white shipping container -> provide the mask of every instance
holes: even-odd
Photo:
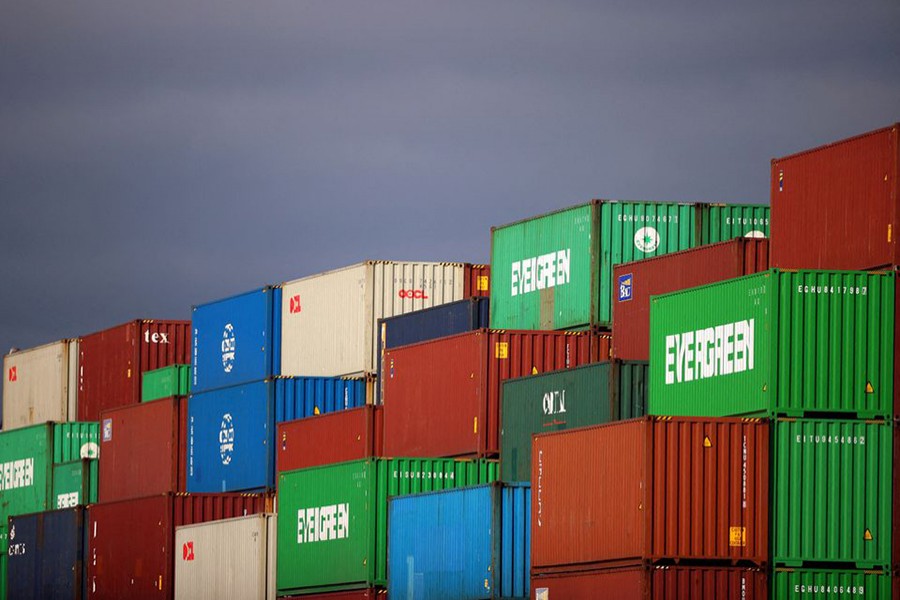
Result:
[[[79,341],[75,339],[59,341],[29,349],[17,351],[4,356],[3,383],[3,430],[9,430],[50,421],[74,421],[77,416],[77,386],[79,351]]]
[[[226,598],[253,600],[274,600],[276,596],[275,580],[276,520],[274,514],[255,514],[246,516],[177,527],[175,537],[175,599],[196,600],[219,600]]]
[[[281,376],[347,376],[375,372],[379,353],[377,329],[379,319],[402,314],[462,299],[464,292],[464,264],[458,263],[369,261],[359,264],[288,282],[283,285],[282,322]]]

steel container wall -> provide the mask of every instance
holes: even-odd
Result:
[[[2,469],[2,479],[0,487],[0,521],[5,529],[9,516],[45,511],[49,508],[52,479],[52,450],[53,426],[47,423],[17,429],[0,433],[0,469]],[[8,538],[4,530],[0,544],[0,552],[6,553]]]
[[[290,377],[280,377],[275,380],[275,414],[276,422],[289,421],[326,413],[359,407],[373,402],[374,382],[369,378]]]
[[[82,337],[79,348],[78,411],[78,421],[99,421],[100,411],[140,402],[141,392],[140,385],[141,373],[170,365],[190,362],[190,321],[151,320],[137,320]]]
[[[51,498],[49,503],[51,508],[62,509],[96,503],[98,498],[99,461],[95,459],[83,459],[70,462],[53,465]]]
[[[736,238],[768,238],[770,229],[770,206],[758,204],[704,204],[699,206],[700,234],[700,244],[712,244]]]
[[[100,428],[98,422],[68,422],[53,424],[53,463],[69,462],[80,459],[90,458],[95,459],[99,457],[100,445]]]
[[[761,415],[812,416],[818,413],[843,414],[855,418],[889,417],[894,414],[895,309],[896,277],[890,272],[785,271],[774,269],[758,274],[652,298],[651,305],[651,413],[666,415]],[[695,339],[700,331],[705,339],[698,351]]]
[[[284,283],[282,362],[282,374],[300,376],[342,376],[376,372],[379,353],[377,345],[379,319],[463,299],[465,280],[464,266],[459,263],[369,261],[359,264]]]
[[[191,365],[173,365],[147,372],[142,374],[142,386],[141,401],[145,402],[167,397],[182,396],[188,396],[191,391]]]
[[[51,421],[63,421],[74,420],[77,415],[77,383],[79,343],[76,339],[60,341],[8,354],[3,357],[3,429],[8,430]]]
[[[771,203],[773,215],[772,238],[772,266],[786,268],[862,270],[900,264],[900,246],[897,242],[900,228],[900,165],[900,123],[889,127],[796,154],[773,160],[771,166]]]
[[[616,375],[622,367],[613,363],[596,363],[571,369],[556,371],[505,381],[502,386],[501,434],[500,443],[501,480],[505,482],[525,482],[531,479],[531,439],[533,434],[550,432],[603,423],[618,419],[624,412],[627,418],[645,415],[646,386],[640,384],[644,378],[638,374],[637,382],[629,380],[635,373],[626,365],[625,393],[620,394]]]
[[[612,268],[617,264],[689,248],[697,243],[699,226],[696,206],[687,204],[596,200],[590,203],[492,229],[492,246],[491,327],[509,329],[572,329],[590,325],[604,327],[611,325]]]
[[[387,597],[387,590],[380,588],[372,588],[368,589],[344,591],[319,594],[313,594],[298,596],[278,596],[285,600],[374,600],[378,599],[382,600]]]
[[[610,341],[609,334],[560,332],[479,330],[472,332],[387,350],[385,354],[384,393],[385,453],[389,456],[445,456],[496,455],[499,451],[500,385],[508,379],[608,360]]]
[[[772,576],[772,597],[779,599],[833,598],[858,597],[874,600],[896,600],[897,596],[891,593],[892,578],[889,574],[872,571],[856,570],[791,569],[775,569]]]
[[[83,596],[84,539],[84,509],[80,507],[11,517],[9,523],[12,541],[9,548],[7,570],[8,580],[7,597],[17,599],[29,599],[40,600],[52,598],[80,600]]]
[[[475,264],[465,263],[465,276],[464,295],[465,298],[476,297],[488,297],[490,294],[490,265],[482,264]]]
[[[392,597],[458,600],[472,599],[527,598],[529,591],[530,489],[526,486],[502,486],[495,484],[396,498],[389,500],[388,537],[388,592]]]
[[[185,465],[188,413],[187,399],[175,397],[101,412],[101,446],[99,500],[105,502],[185,491]]]
[[[768,424],[757,420],[725,419],[645,418],[535,436],[533,442],[532,568],[534,573],[663,559],[747,562],[759,565],[768,564]]]
[[[277,424],[276,447],[276,466],[279,473],[298,469],[383,456],[383,409],[379,406],[363,406],[361,407]]]
[[[197,306],[192,309],[192,337],[193,353],[191,358],[192,372],[191,386],[193,393],[197,393],[269,378],[280,374],[281,328],[281,306],[282,292],[280,288],[269,286]]]
[[[275,600],[275,514],[257,514],[249,516],[178,527],[175,534],[175,569],[174,574],[175,598],[188,600],[219,600],[223,598],[236,598],[251,600]]]
[[[496,461],[407,458],[355,461],[280,473],[278,489],[278,516],[277,585],[279,595],[369,588],[386,585],[387,515],[389,497],[494,482],[499,474]]]
[[[613,279],[616,285],[613,298],[613,319],[618,335],[614,336],[612,353],[616,358],[626,360],[649,360],[650,318],[651,296],[674,292],[755,273],[768,269],[768,239],[737,238],[729,241],[699,247],[648,259],[617,265],[614,269]]]
[[[618,395],[614,407],[617,411],[614,415],[615,420],[621,420],[641,417],[647,415],[649,392],[649,363],[645,361],[629,361],[613,360],[612,364],[613,368],[613,379]]]
[[[776,565],[801,566],[827,561],[855,565],[859,568],[891,568],[893,432],[891,423],[842,420],[803,419],[776,421],[774,425],[773,489],[772,516],[773,560]]]
[[[647,567],[637,565],[631,566],[583,572],[563,573],[531,578],[534,600],[632,600],[768,600],[768,584],[766,572],[759,569],[709,566],[663,567]]]

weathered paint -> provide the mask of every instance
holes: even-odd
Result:
[[[33,348],[9,353],[3,357],[3,430],[9,430],[50,421],[64,421],[77,419],[77,384],[79,349],[79,339],[67,339]]]
[[[52,483],[52,449],[53,425],[48,423],[0,433],[0,500],[0,523],[6,524],[8,516],[32,513],[48,510]],[[0,541],[0,551],[5,553],[8,541],[7,536],[3,535]]]
[[[60,463],[83,459],[99,458],[100,448],[99,442],[100,436],[100,430],[99,423],[95,421],[89,422],[76,422],[54,423],[53,428],[53,463]]]
[[[275,414],[276,422],[289,421],[306,417],[359,407],[373,402],[373,392],[374,384],[370,378],[363,377],[351,378],[327,377],[280,377],[275,379]]]
[[[11,517],[9,521],[11,543],[9,549],[7,569],[8,597],[15,599],[39,599],[62,598],[76,600],[83,598],[84,569],[85,513],[83,507],[78,507]]]
[[[49,503],[51,509],[63,509],[83,505],[92,504],[98,502],[99,461],[96,459],[83,459],[70,462],[55,464],[53,468],[51,497]]]
[[[284,422],[277,425],[276,446],[276,467],[278,472],[383,456],[383,406],[366,405],[356,408]]]

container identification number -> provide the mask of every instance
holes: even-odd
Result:
[[[812,435],[798,434],[796,437],[796,443],[801,444],[813,444],[856,445],[865,445],[866,441],[866,436],[848,436],[826,435]]]
[[[826,285],[814,286],[798,284],[797,289],[797,293],[802,294],[821,294],[844,295],[857,295],[866,296],[868,290],[867,286],[842,286]]]

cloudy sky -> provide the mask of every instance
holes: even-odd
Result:
[[[489,227],[594,198],[767,202],[770,158],[900,121],[900,4],[896,0],[755,2],[734,9],[721,2],[593,1],[228,1],[10,0],[0,10],[0,351],[83,334],[138,317],[189,318],[190,305],[369,258],[489,261]]]

